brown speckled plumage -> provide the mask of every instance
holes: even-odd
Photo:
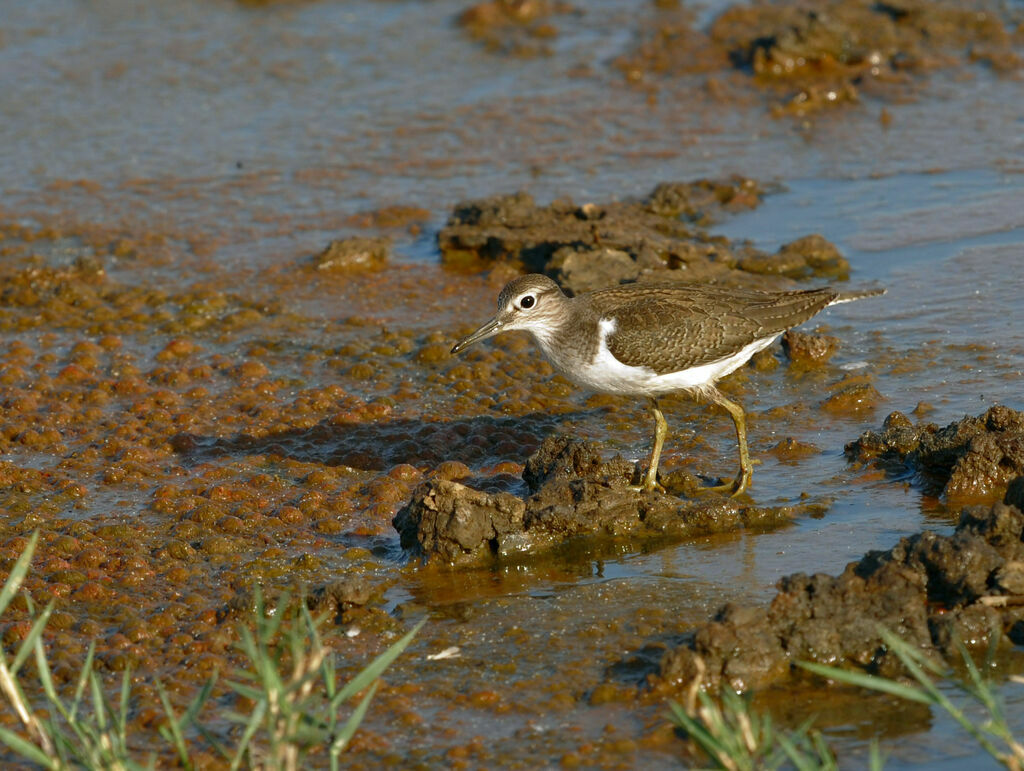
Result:
[[[609,349],[616,358],[628,365],[648,367],[661,374],[683,370],[732,356],[754,341],[772,337],[809,319],[837,298],[838,292],[828,288],[786,293],[771,293],[702,285],[652,286],[635,284],[595,292],[576,298],[574,302],[591,307],[599,316],[616,320],[616,330],[608,339]]]

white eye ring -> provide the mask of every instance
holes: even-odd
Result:
[[[536,300],[535,296],[531,294],[527,294],[520,298],[518,304],[521,309],[527,310],[531,308],[535,305]]]

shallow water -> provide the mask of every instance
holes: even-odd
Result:
[[[366,402],[416,389],[357,434],[384,465],[350,462],[344,430],[286,445],[289,462],[339,469],[340,483],[358,490],[401,461],[429,467],[430,461],[402,456],[402,432],[504,412],[541,436],[561,424],[633,459],[646,454],[651,431],[642,405],[622,401],[590,409],[586,394],[569,393],[554,416],[533,419],[513,395],[504,406],[469,414],[432,370],[380,355],[378,378],[356,378],[348,368],[390,329],[416,342],[433,331],[446,341],[491,314],[495,281],[441,268],[433,236],[458,200],[526,189],[542,202],[565,195],[579,202],[645,195],[657,182],[738,173],[783,185],[757,208],[715,225],[715,231],[769,249],[815,231],[837,244],[853,265],[850,286],[883,285],[887,296],[832,308],[808,324],[841,338],[841,349],[825,371],[744,372],[731,387],[750,413],[751,452],[760,459],[752,494],[758,503],[793,503],[803,494],[833,501],[824,517],[801,519],[779,532],[716,537],[676,546],[626,544],[467,574],[426,573],[406,564],[385,515],[363,500],[341,533],[278,538],[285,551],[311,551],[323,561],[300,577],[315,586],[349,566],[348,546],[370,547],[373,557],[361,568],[384,588],[385,608],[405,620],[426,609],[434,619],[388,681],[421,686],[410,707],[423,720],[395,734],[387,700],[366,725],[393,751],[428,765],[443,765],[449,750],[488,736],[477,763],[537,766],[590,745],[597,764],[648,767],[682,761],[681,745],[657,732],[665,709],[636,695],[636,680],[657,656],[646,648],[676,641],[726,602],[767,601],[778,578],[795,571],[830,572],[923,527],[949,529],[957,515],[911,483],[848,467],[842,447],[889,414],[929,403],[928,419],[941,425],[997,403],[1024,410],[1024,326],[1018,323],[1024,249],[1024,140],[1019,80],[976,67],[921,82],[914,100],[898,104],[866,103],[801,121],[770,118],[759,100],[716,100],[692,77],[663,82],[653,100],[609,66],[656,11],[607,0],[564,22],[549,57],[496,56],[463,35],[453,23],[462,2],[372,2],[287,4],[72,2],[45,0],[7,9],[0,47],[0,146],[7,148],[0,197],[2,221],[67,233],[31,247],[40,264],[64,267],[89,251],[89,232],[143,244],[128,256],[103,258],[110,280],[171,293],[208,290],[237,294],[264,313],[251,327],[194,332],[204,354],[240,361],[262,347],[280,400],[337,383]],[[977,767],[973,748],[946,719],[886,711],[867,722],[853,706],[828,731],[840,756],[856,766],[877,734],[893,768],[950,759],[951,767]],[[149,506],[157,485],[206,485],[214,470],[230,483],[276,469],[272,437],[258,449],[235,444],[222,454],[178,459],[151,483],[99,485],[65,516],[162,520]],[[394,229],[395,255],[376,275],[308,278],[301,266],[332,239],[364,232],[350,216],[393,204],[426,210],[421,230]],[[731,425],[720,415],[672,398],[665,463],[725,475],[734,463]],[[54,322],[10,334],[55,356],[39,366],[53,375],[90,328]],[[885,400],[862,414],[833,416],[818,407],[846,375],[867,375]],[[233,564],[199,562],[200,604],[220,608],[231,575],[258,555],[245,551]],[[176,332],[157,325],[123,336],[122,352],[147,369]],[[68,450],[8,452],[3,460],[48,472],[86,453],[68,437]],[[533,350],[506,343],[528,392],[550,380]],[[821,453],[785,464],[766,452],[786,436],[816,445]],[[252,429],[226,419],[206,426],[202,447]],[[623,687],[616,698],[600,703],[591,696],[606,681]],[[461,657],[427,662],[426,654],[458,645]],[[1010,712],[1022,704],[1021,686],[1005,686]],[[521,456],[479,458],[473,469]]]

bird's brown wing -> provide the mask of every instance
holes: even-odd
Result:
[[[602,317],[615,319],[616,328],[607,341],[610,352],[626,365],[650,367],[660,375],[710,363],[732,356],[754,341],[774,336],[809,319],[835,299],[838,294],[830,288],[784,293],[770,293],[715,287],[674,287],[662,289],[647,287],[641,292],[623,292],[624,288],[595,293],[595,306]]]

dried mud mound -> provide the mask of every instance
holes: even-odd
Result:
[[[419,485],[408,504],[392,520],[404,548],[432,563],[461,567],[490,564],[496,559],[546,552],[578,537],[646,539],[680,539],[747,528],[768,529],[786,524],[798,513],[821,510],[815,506],[764,508],[744,505],[730,498],[710,496],[691,501],[656,492],[639,494],[628,486],[640,476],[636,465],[619,457],[603,462],[596,445],[557,435],[547,438],[527,463],[523,476],[531,494],[524,499],[505,492],[489,494],[452,481],[435,479]]]
[[[662,183],[642,201],[576,204],[563,199],[541,207],[525,192],[459,203],[437,237],[443,260],[450,264],[481,261],[507,261],[526,271],[546,273],[574,294],[648,276],[691,282],[717,281],[721,283],[787,286],[788,280],[815,277],[846,279],[850,265],[833,245],[819,235],[811,235],[785,245],[771,255],[747,245],[731,245],[726,239],[708,234],[703,228],[725,212],[756,207],[765,191],[752,180],[736,178],[723,181],[700,180],[689,183]]]
[[[1024,502],[1024,478],[1011,487],[1018,492],[1006,502],[964,509],[956,532],[948,537],[926,531],[901,540],[891,551],[869,553],[858,562],[850,563],[840,576],[794,574],[780,581],[778,594],[767,607],[725,606],[712,622],[699,629],[688,644],[665,653],[654,683],[657,688],[676,688],[701,678],[711,687],[726,683],[738,690],[762,687],[789,675],[793,661],[805,660],[855,668],[890,676],[900,674],[900,663],[884,646],[877,630],[881,624],[921,649],[956,659],[955,639],[973,646],[995,642],[1024,644],[1024,517],[1019,506]]]
[[[949,499],[980,500],[997,498],[1004,493],[1010,481],[1024,473],[1024,414],[997,404],[978,417],[965,417],[942,428],[932,423],[914,424],[899,411],[887,416],[881,431],[868,431],[845,447],[846,455],[856,462],[876,464],[896,475],[917,474],[929,494],[944,494]]]

